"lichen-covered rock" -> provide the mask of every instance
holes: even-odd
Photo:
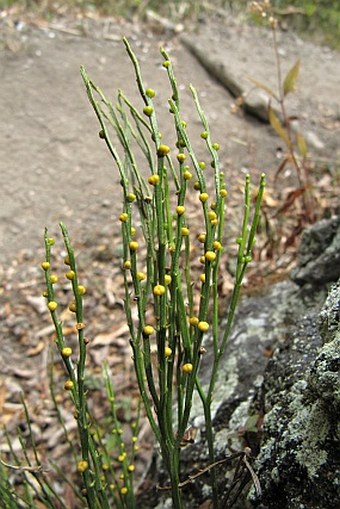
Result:
[[[311,314],[303,318],[288,346],[277,351],[268,368],[263,386],[264,416],[264,437],[257,460],[256,470],[262,487],[262,497],[254,492],[249,497],[254,507],[264,509],[335,509],[340,507],[340,333],[339,321],[340,283],[332,288],[321,314]]]
[[[327,220],[323,220],[306,229],[302,235],[299,253],[299,261],[298,265],[292,272],[291,278],[298,284],[302,285],[306,283],[323,285],[328,282],[334,282],[338,280],[340,276],[340,216]]]

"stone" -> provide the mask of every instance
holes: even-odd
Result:
[[[299,251],[299,261],[297,266],[293,271],[291,275],[292,279],[299,285],[303,285],[307,283],[314,285],[318,285],[337,281],[340,277],[340,215],[331,219],[318,222],[305,230],[302,235]]]
[[[334,509],[340,507],[340,335],[339,319],[340,283],[337,283],[332,289],[321,312],[317,314],[311,313],[302,319],[293,337],[285,349],[278,350],[268,367],[262,389],[264,393],[261,398],[264,403],[264,419],[263,438],[255,467],[263,491],[261,496],[252,491],[249,497],[253,507],[261,509]]]

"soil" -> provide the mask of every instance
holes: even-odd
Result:
[[[98,123],[89,105],[79,71],[80,64],[84,65],[94,81],[113,101],[119,87],[141,107],[133,71],[121,40],[122,35],[128,36],[140,60],[145,83],[156,90],[163,139],[172,142],[174,137],[168,117],[167,100],[170,93],[158,48],[164,45],[171,54],[182,95],[182,110],[196,136],[198,157],[204,157],[198,134],[201,130],[187,86],[190,82],[195,86],[211,125],[212,134],[221,145],[220,157],[231,188],[239,192],[231,195],[232,222],[239,220],[238,207],[243,199],[239,189],[245,174],[250,172],[255,182],[262,171],[267,173],[270,190],[274,189],[274,176],[280,162],[282,144],[270,126],[241,111],[235,112],[235,100],[216,78],[204,69],[181,41],[181,34],[165,30],[159,25],[91,17],[60,19],[50,23],[29,17],[15,18],[3,15],[0,58],[1,80],[0,109],[0,169],[1,189],[0,212],[0,336],[2,344],[0,366],[2,372],[0,405],[4,424],[24,419],[19,407],[19,395],[22,388],[29,393],[36,417],[48,395],[46,372],[49,362],[47,353],[52,331],[44,302],[39,296],[43,287],[42,272],[38,265],[43,258],[43,232],[47,225],[50,234],[59,238],[58,223],[63,220],[68,226],[76,247],[81,251],[80,260],[86,284],[92,287],[87,306],[92,312],[91,336],[98,342],[91,359],[98,372],[103,359],[108,358],[114,363],[126,364],[129,373],[130,359],[122,308],[122,279],[116,259],[120,249],[117,217],[121,210],[119,178],[114,164],[98,135]],[[301,71],[298,90],[288,103],[291,114],[298,117],[299,127],[306,135],[319,189],[330,190],[334,205],[335,184],[339,184],[340,150],[339,142],[340,124],[340,53],[305,41],[292,32],[279,32],[279,51],[284,74],[300,57]],[[186,36],[214,57],[221,59],[244,79],[249,76],[272,87],[276,86],[275,56],[273,52],[270,32],[265,29],[248,25],[240,18],[212,16],[185,28]],[[275,199],[294,182],[294,173],[287,167],[273,195]],[[41,428],[52,411],[49,406],[36,421],[37,429]],[[126,374],[117,378],[121,388],[128,389],[130,382]],[[48,443],[55,431],[51,423],[42,440]],[[57,254],[63,254],[63,247],[58,243]],[[64,315],[65,324],[71,317]]]

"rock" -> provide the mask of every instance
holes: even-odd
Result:
[[[263,396],[265,414],[264,423],[264,436],[260,452],[256,461],[256,471],[262,487],[262,497],[252,493],[249,498],[254,507],[262,509],[334,509],[340,507],[340,337],[339,317],[340,284],[338,283],[332,289],[321,313],[308,315],[302,320],[287,348],[277,351],[268,368],[263,386]]]
[[[297,284],[301,285],[309,283],[314,285],[337,281],[340,277],[340,216],[327,220],[323,220],[308,228],[303,232],[299,252],[299,261],[297,266],[293,271],[291,277]]]
[[[260,89],[254,89],[253,85],[250,86],[250,81],[242,77],[236,66],[232,66],[230,60],[226,65],[226,61],[217,56],[212,52],[207,52],[206,48],[201,46],[190,37],[181,34],[181,41],[187,48],[197,59],[205,69],[221,83],[233,96],[237,98],[242,96],[244,101],[243,105],[246,111],[263,122],[268,122],[268,116],[269,96]],[[275,111],[276,115],[280,117],[280,111],[271,103],[271,108]]]

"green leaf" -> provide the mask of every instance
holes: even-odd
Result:
[[[293,66],[288,72],[284,80],[283,87],[284,96],[285,96],[289,93],[294,90],[297,79],[299,74],[300,64],[300,60],[297,60],[297,61]]]
[[[268,114],[268,118],[271,125],[276,132],[279,136],[285,143],[289,148],[290,144],[290,143],[288,135],[286,131],[282,125],[279,119],[274,112],[274,110],[269,106]]]
[[[298,149],[300,153],[304,160],[306,158],[308,151],[308,149],[305,138],[304,137],[300,132],[297,132],[296,138],[297,144]]]

